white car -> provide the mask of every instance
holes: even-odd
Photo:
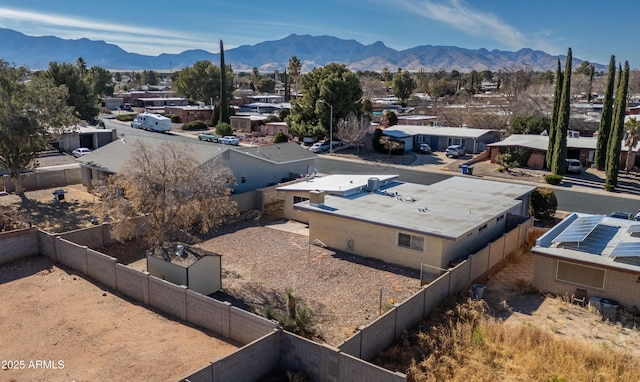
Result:
[[[309,149],[310,151],[314,153],[320,153],[329,150],[330,146],[328,142],[315,142]]]
[[[451,145],[450,147],[449,145],[445,151],[445,155],[448,157],[453,157],[457,158],[466,154],[466,152],[465,148],[459,145]]]
[[[230,145],[235,145],[235,146],[239,145],[239,143],[240,141],[238,137],[234,136],[225,136],[223,137],[218,139],[218,143],[220,143]]]
[[[566,159],[566,172],[569,173],[582,173],[583,169],[582,163],[579,160],[575,159]]]
[[[91,151],[90,149],[80,147],[82,148],[78,148],[72,151],[72,155],[77,158],[85,155],[90,153]]]

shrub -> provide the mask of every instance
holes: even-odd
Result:
[[[562,182],[563,177],[562,175],[550,174],[546,175],[545,175],[544,179],[547,184],[556,185],[560,184],[561,180]]]
[[[266,123],[276,122],[280,122],[282,121],[278,116],[274,115],[268,115],[264,121]]]
[[[208,129],[206,122],[200,120],[197,120],[182,124],[181,129],[184,130],[204,130]]]
[[[381,142],[381,138],[384,137],[382,128],[377,128],[373,135],[373,147],[376,152],[385,154],[389,154],[389,149],[385,147],[383,143]],[[403,155],[405,151],[404,150],[404,144],[403,146],[395,149],[392,149],[390,155]]]
[[[130,122],[134,120],[135,116],[134,114],[124,114],[116,116],[116,119],[119,121],[126,122]]]
[[[171,122],[174,123],[180,123],[180,117],[178,115],[174,114],[167,114],[166,117],[170,118]]]
[[[531,193],[529,207],[529,215],[530,215],[537,219],[549,219],[555,215],[558,203],[555,194],[551,188],[543,187],[538,187],[535,191]]]
[[[221,122],[223,123],[218,123],[215,127],[215,133],[218,135],[226,136],[234,134],[233,133],[233,131],[230,125],[227,123]]]
[[[283,132],[279,132],[274,136],[273,141],[275,143],[281,143],[288,142],[288,138]]]
[[[520,148],[503,148],[500,153],[496,159],[496,162],[501,165],[506,169],[513,168],[517,168],[526,166],[528,162],[532,152],[528,149]]]

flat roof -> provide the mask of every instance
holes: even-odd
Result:
[[[465,235],[519,205],[523,202],[511,197],[516,195],[520,197],[534,190],[536,187],[518,185],[522,194],[518,194],[512,184],[471,179],[460,177],[454,177],[432,185],[424,185],[398,182],[393,180],[384,185],[376,192],[361,191],[346,197],[325,194],[324,205],[313,206],[307,201],[295,205],[297,209],[324,213],[350,219],[354,219],[398,229],[400,231],[408,231],[455,240]],[[478,182],[487,182],[486,189],[493,191],[488,194],[477,192]]]
[[[355,192],[363,187],[367,186],[368,182],[370,178],[376,178],[383,183],[395,179],[400,175],[348,175],[339,174],[322,177],[311,177],[303,181],[297,183],[291,184],[277,188],[278,191],[302,191],[307,192],[317,190],[335,194],[343,195]]]
[[[533,149],[544,151],[548,150],[548,143],[549,137],[545,135],[521,134],[514,134],[499,142],[488,144],[489,147],[507,147],[516,146]],[[596,150],[597,138],[589,137],[574,138],[570,137],[567,140],[567,148],[590,149]],[[622,151],[628,151],[628,147],[622,141],[621,146]],[[637,149],[640,145],[640,142],[636,147]]]
[[[478,138],[488,133],[495,132],[496,130],[459,127],[447,127],[427,126],[405,125],[394,125],[383,130],[383,134],[391,136],[401,137],[402,136],[427,135],[449,137],[472,138]]]
[[[636,221],[603,216],[576,213],[572,213],[560,223],[548,231],[536,241],[533,251],[537,253],[563,259],[616,268],[621,270],[632,271],[636,273],[640,273],[640,222]],[[636,253],[629,253],[629,247]],[[578,235],[584,231],[585,235]]]

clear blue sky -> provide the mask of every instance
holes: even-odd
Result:
[[[572,46],[574,57],[606,65],[612,53],[618,61],[628,60],[632,68],[640,68],[637,19],[640,15],[640,1],[600,0],[567,1],[557,0],[496,0],[492,1],[454,0],[395,0],[251,1],[193,0],[188,2],[159,0],[153,1],[111,0],[107,1],[31,0],[12,1],[0,0],[0,27],[12,29],[33,36],[51,35],[67,39],[89,38],[115,44],[127,51],[151,55],[180,52],[191,49],[202,49],[216,53],[220,38],[225,42],[225,49],[283,38],[291,34],[329,35],[344,39],[353,39],[365,44],[380,41],[397,50],[423,45],[455,46],[472,49],[484,48],[514,51],[524,47],[542,50],[551,54],[566,54],[567,48]]]

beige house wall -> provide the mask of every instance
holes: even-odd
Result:
[[[556,279],[557,269],[559,260],[554,258],[534,254],[535,261],[533,286],[540,291],[554,293],[560,295],[572,295],[578,288],[586,290],[589,297],[595,296],[617,300],[621,305],[629,307],[634,306],[640,306],[640,283],[638,283],[640,273],[636,274],[618,271],[611,269],[605,269],[604,289],[599,289],[587,286],[579,285]],[[582,263],[574,263],[579,265],[590,266]],[[571,261],[561,260],[567,262]]]
[[[285,192],[279,192],[279,196],[284,200],[284,214],[287,219],[290,219],[309,224],[309,213],[301,211],[294,209],[294,197],[300,197],[304,198],[309,199],[309,192],[305,191],[289,191]]]
[[[443,266],[442,253],[444,239],[431,236],[424,236],[424,251],[419,251],[398,247],[397,242],[399,232],[420,236],[410,232],[354,220],[319,213],[307,212],[309,216],[309,238],[312,242],[318,239],[330,247],[363,256],[375,258],[392,263],[419,269],[422,263],[438,267]],[[347,248],[350,240],[352,244],[351,248]]]

